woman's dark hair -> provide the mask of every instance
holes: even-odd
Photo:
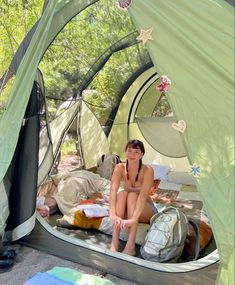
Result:
[[[131,140],[126,144],[125,151],[129,148],[138,149],[140,149],[144,156],[145,152],[145,150],[144,146],[142,142],[136,139],[135,140]],[[140,170],[142,166],[142,159],[140,159],[139,163],[138,172],[135,179],[135,183],[138,179]],[[128,165],[128,159],[126,162],[126,166],[127,178],[129,181]]]
[[[126,148],[140,149],[144,156],[145,152],[145,150],[144,146],[142,142],[136,139],[128,141],[127,145],[126,143],[125,151],[128,149]]]

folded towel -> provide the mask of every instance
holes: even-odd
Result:
[[[97,217],[104,217],[109,215],[108,210],[105,208],[97,204],[86,204],[84,205],[80,205],[76,208],[78,208],[84,213],[86,217],[90,218]]]

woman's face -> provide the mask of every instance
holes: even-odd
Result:
[[[126,150],[125,155],[126,153],[126,159],[128,159],[130,161],[137,161],[141,159],[143,155],[140,149],[139,149],[128,147]]]

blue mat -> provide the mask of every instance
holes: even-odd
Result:
[[[23,284],[24,285],[59,285],[73,285],[75,284],[61,279],[52,275],[50,275],[46,273],[38,272],[37,274]]]
[[[115,283],[111,282],[111,281],[94,275],[82,273],[76,270],[64,267],[54,267],[54,268],[44,273],[40,272],[39,272],[34,276],[23,284],[24,285],[115,285]]]

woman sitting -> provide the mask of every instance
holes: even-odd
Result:
[[[134,256],[136,255],[135,248],[135,243],[137,227],[138,223],[149,223],[150,219],[157,210],[154,205],[152,199],[148,196],[153,185],[153,170],[151,166],[142,164],[142,158],[145,152],[144,144],[138,140],[130,140],[125,147],[126,162],[117,164],[115,168],[112,176],[110,194],[110,217],[113,223],[111,249],[113,251],[118,251],[120,230],[126,228],[128,231],[128,237],[126,245],[123,251],[123,253]],[[124,186],[119,189],[123,189],[118,191],[120,185]]]

